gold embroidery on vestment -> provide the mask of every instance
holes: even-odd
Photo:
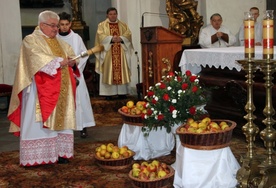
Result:
[[[68,68],[62,68],[61,71],[61,86],[58,101],[54,112],[52,113],[54,114],[53,117],[54,118],[53,127],[54,130],[63,130],[64,128],[64,123],[66,111],[67,110],[66,108],[68,105],[68,97],[67,95],[70,88],[70,76]],[[66,58],[66,56],[61,47],[57,39],[55,38],[48,38],[44,37],[50,48],[53,54],[54,55],[58,57]]]
[[[112,70],[113,78],[112,80],[113,84],[117,85],[122,84],[122,80],[121,63],[121,47],[120,43],[115,43],[111,45],[112,59]],[[118,37],[120,34],[119,28],[117,23],[111,23],[109,24],[110,28],[110,34],[113,36],[117,35]]]

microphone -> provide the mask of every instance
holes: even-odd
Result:
[[[165,16],[163,15],[169,16],[166,14],[160,13],[148,12],[144,12],[142,15],[141,27],[144,27],[144,17],[146,14],[150,14],[154,15]]]
[[[139,65],[139,59],[137,50],[136,52],[135,50],[135,54],[137,58],[137,62]]]

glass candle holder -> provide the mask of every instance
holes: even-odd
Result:
[[[255,57],[255,42],[254,25],[254,16],[250,13],[252,12],[245,12],[244,15],[244,40],[245,54],[245,58],[246,58],[250,59]]]
[[[263,59],[272,59],[275,57],[273,56],[274,50],[274,36],[273,38],[274,32],[274,10],[266,10],[264,16],[262,24],[263,22]]]

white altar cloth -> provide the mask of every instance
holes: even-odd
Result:
[[[173,184],[175,188],[235,188],[237,184],[236,174],[240,166],[229,147],[213,150],[197,150],[184,147],[180,144],[177,144],[176,157],[176,162],[172,165],[175,170],[174,182]]]
[[[148,137],[144,137],[144,133],[141,131],[142,127],[140,126],[135,126],[127,124],[123,124],[118,140],[118,146],[121,147],[125,145],[136,153],[134,157],[134,160],[147,160],[170,154],[173,149],[175,145],[175,139],[173,133],[167,133],[165,128],[154,131],[154,130],[150,132]]]
[[[237,63],[237,60],[240,60],[245,59],[244,54],[244,47],[242,46],[236,46],[234,47],[215,48],[193,49],[188,49],[183,51],[179,65],[183,74],[186,70],[190,70],[193,74],[198,74],[201,70],[201,66],[206,67],[207,65],[210,67],[221,68],[223,69],[227,67],[231,70],[235,68],[238,72],[242,69],[241,65]],[[263,53],[263,47],[261,46],[255,46],[255,59],[262,59]],[[274,46],[274,54],[276,54],[276,46]]]

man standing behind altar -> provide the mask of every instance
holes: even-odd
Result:
[[[262,30],[263,30],[263,26],[261,22],[257,22],[257,18],[259,17],[259,9],[257,7],[254,7],[250,8],[250,13],[253,15],[254,19],[254,33],[255,37],[254,35],[255,45],[257,46],[261,46],[262,44],[263,35]],[[244,46],[244,24],[242,24],[239,31],[239,38],[240,46]]]
[[[59,20],[59,16],[54,12],[50,11],[44,11],[39,14],[38,20],[38,24],[33,33],[25,37],[22,43],[10,104],[8,115],[8,119],[11,121],[10,130],[16,136],[20,136],[20,165],[25,166],[31,166],[54,163],[69,163],[68,159],[73,157],[74,136],[73,131],[76,127],[75,101],[76,83],[75,77],[79,77],[79,72],[75,61],[70,61],[70,59],[76,56],[71,46],[64,41],[57,38]]]
[[[95,126],[95,122],[89,95],[87,87],[85,81],[83,73],[85,67],[87,62],[88,56],[87,56],[80,59],[78,64],[78,68],[80,71],[80,77],[78,78],[79,82],[76,92],[76,117],[77,125],[76,130],[80,130],[80,137],[85,139],[88,135],[87,134],[86,126],[87,127]],[[85,46],[81,37],[71,29],[71,15],[65,12],[63,12],[59,14],[60,19],[59,24],[59,33],[57,37],[62,39],[72,46],[73,49],[76,55],[78,55],[87,50]]]
[[[199,36],[199,45],[203,48],[225,47],[233,46],[236,42],[236,37],[232,34],[228,28],[222,25],[223,20],[222,19],[221,15],[217,13],[214,13],[210,18],[210,24],[201,30]]]
[[[98,24],[98,26],[95,41],[95,46],[102,45],[104,46],[104,51],[95,54],[96,58],[96,65],[95,70],[100,76],[99,91],[99,95],[104,96],[109,100],[113,96],[117,95],[121,98],[126,98],[126,94],[128,94],[128,84],[131,80],[131,76],[130,67],[131,56],[133,52],[132,37],[131,31],[126,24],[121,21],[117,19],[117,9],[113,7],[107,9],[107,16],[106,20]]]

